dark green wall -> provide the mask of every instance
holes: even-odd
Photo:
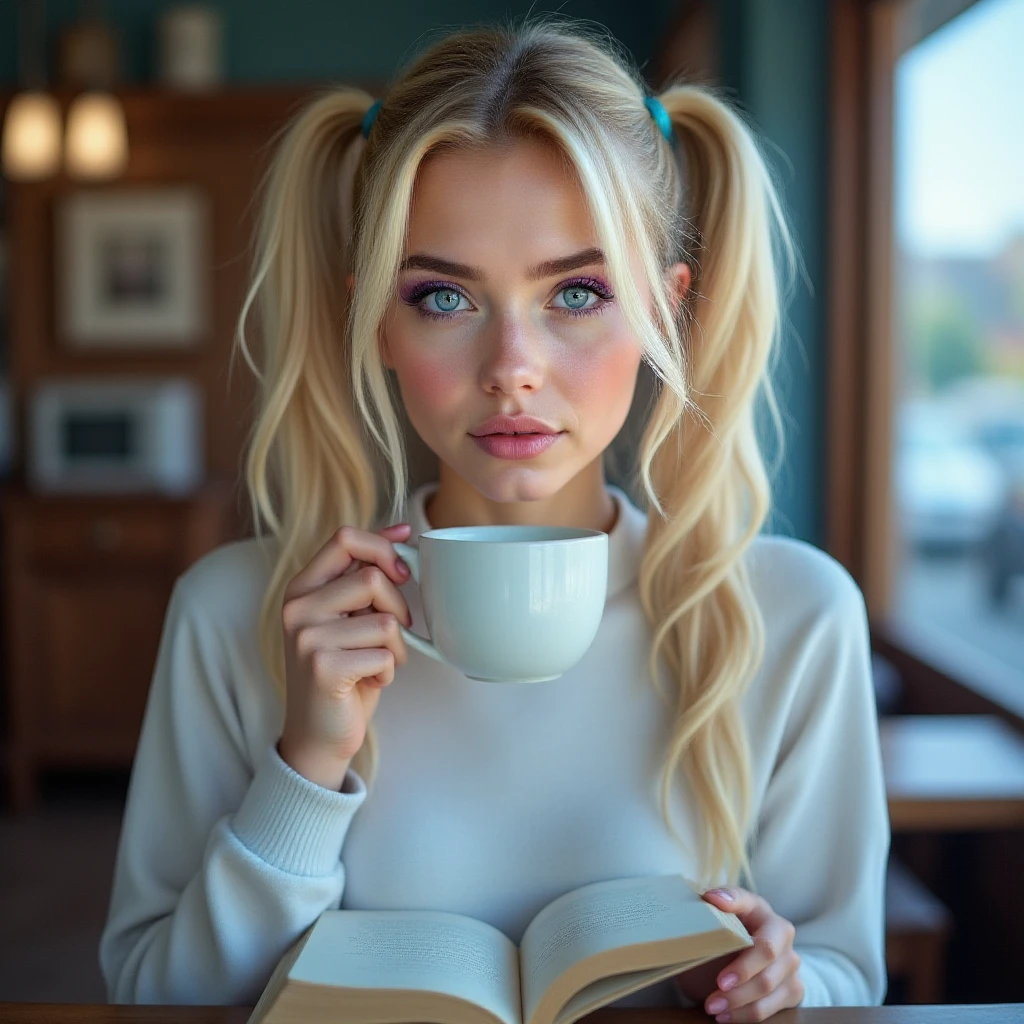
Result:
[[[339,0],[215,0],[224,20],[225,75],[232,83],[339,78],[386,78],[400,62],[426,42],[427,34],[472,23],[545,11],[558,11],[567,16],[593,20],[610,28],[642,61],[652,53],[671,8],[669,0],[633,6],[614,0],[561,0],[557,2],[493,0],[450,0],[434,7],[415,0],[379,0],[370,3]],[[103,7],[118,30],[124,79],[138,84],[154,77],[157,25],[160,13],[171,4],[164,0],[106,0]],[[0,83],[13,83],[17,77],[17,11],[20,5],[14,0],[0,0]],[[80,0],[46,0],[49,67],[59,29],[79,18]]]
[[[751,114],[767,143],[767,157],[775,170],[802,260],[788,312],[782,356],[775,383],[785,422],[787,456],[775,480],[775,512],[769,524],[773,531],[801,537],[819,545],[823,544],[825,429],[825,253],[827,222],[828,5],[815,0],[722,0],[723,77],[735,87],[740,104]]]
[[[786,422],[786,459],[776,481],[776,510],[771,529],[822,543],[823,373],[823,273],[827,6],[818,0],[719,0],[722,31],[722,81],[775,147],[769,154],[778,171],[813,293],[801,279],[791,307],[778,388]],[[676,8],[674,0],[629,5],[618,0],[562,0],[549,3],[449,0],[441,9],[443,20],[421,2],[356,3],[338,0],[218,0],[225,22],[225,68],[230,84],[329,78],[384,81],[438,31],[471,23],[550,10],[604,24],[628,47],[643,68],[657,50],[659,39]],[[104,6],[120,35],[124,79],[135,84],[153,80],[157,19],[167,0],[108,0]],[[0,0],[0,86],[17,82],[17,2]],[[79,0],[47,0],[48,61],[60,27],[79,17]]]

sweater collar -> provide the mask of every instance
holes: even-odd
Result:
[[[647,525],[647,515],[633,503],[624,490],[613,484],[606,484],[606,489],[617,504],[618,514],[614,525],[608,536],[608,576],[607,597],[611,598],[636,582]],[[412,527],[408,543],[418,547],[420,535],[432,528],[426,516],[425,507],[429,497],[439,488],[439,482],[433,481],[421,485],[413,491],[408,504],[408,521]]]

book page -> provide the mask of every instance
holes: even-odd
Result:
[[[538,1003],[550,984],[574,964],[595,954],[629,945],[721,930],[723,926],[720,918],[681,874],[636,878],[630,878],[594,883],[561,896],[540,911],[527,927],[520,944],[524,1021],[530,1021]]]
[[[364,989],[412,989],[446,994],[480,1005],[508,1024],[521,1024],[520,987],[517,947],[502,932],[483,922],[448,912],[387,910],[383,911],[340,910],[323,912],[288,978],[313,984]]]
[[[597,980],[586,986],[572,997],[559,1012],[555,1024],[570,1024],[584,1016],[625,996],[690,969],[717,957],[717,952],[664,967],[645,970],[625,972]]]
[[[259,1024],[265,1018],[284,986],[291,968],[308,940],[315,925],[315,921],[288,949],[280,959],[273,971],[258,1001],[247,1020],[246,1024]]]
[[[675,964],[668,967],[622,973],[595,981],[573,996],[558,1014],[556,1024],[575,1021],[596,1009],[641,989],[682,972],[687,967]]]

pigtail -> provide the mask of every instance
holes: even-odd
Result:
[[[347,329],[347,276],[351,265],[353,185],[363,147],[362,121],[373,100],[363,89],[345,88],[326,92],[307,104],[274,139],[275,156],[260,186],[260,212],[256,228],[254,274],[239,320],[236,343],[259,381],[259,408],[247,445],[245,472],[257,536],[262,536],[264,523],[278,544],[274,566],[261,609],[261,653],[283,700],[285,679],[281,610],[285,586],[333,531],[344,523],[367,529],[376,512],[379,484],[364,438],[361,416],[354,410],[350,372],[350,340]],[[259,315],[261,347],[258,366],[246,344],[245,325],[249,310],[254,304]],[[374,739],[369,736],[357,760],[364,771],[375,758]]]
[[[339,445],[339,432],[359,434],[358,421],[350,416],[338,423],[339,397],[349,392],[345,331],[346,282],[351,260],[353,170],[362,147],[361,122],[373,99],[362,90],[347,88],[325,93],[310,103],[281,130],[274,160],[260,185],[260,212],[256,232],[256,270],[240,317],[237,340],[260,384],[260,410],[248,452],[246,470],[255,502],[253,511],[258,533],[264,522],[278,535],[290,513],[285,504],[302,494],[303,521],[314,530],[329,529],[329,523],[309,521],[310,498],[315,508],[323,508],[321,485],[295,477],[310,460],[337,474],[332,462],[350,452],[343,478],[354,476],[368,486],[343,491],[342,520],[356,525],[370,519],[376,499],[360,457],[360,445]],[[261,366],[254,365],[243,331],[248,311],[255,302],[260,318]],[[301,448],[292,444],[291,427],[301,427]],[[341,411],[350,412],[350,403],[341,401]],[[304,493],[309,484],[318,489],[314,494]]]
[[[649,668],[657,683],[657,662],[662,655],[679,683],[673,728],[662,778],[662,808],[668,818],[670,787],[680,765],[688,776],[703,828],[703,865],[726,865],[726,880],[754,887],[746,847],[753,842],[750,818],[752,787],[750,756],[738,703],[763,656],[763,623],[741,555],[764,525],[771,493],[753,426],[754,394],[762,384],[781,439],[778,411],[766,369],[777,347],[781,306],[774,254],[776,238],[792,261],[790,234],[769,171],[752,133],[735,111],[707,87],[676,84],[658,96],[670,116],[675,142],[672,152],[681,174],[680,247],[693,272],[682,332],[685,348],[686,396],[682,414],[678,395],[664,388],[642,441],[640,463],[646,480],[664,508],[664,515],[652,515],[638,582],[640,597],[655,632]]]
[[[671,120],[684,182],[688,230],[687,253],[693,259],[695,274],[691,312],[700,336],[699,348],[692,346],[690,385],[701,394],[721,376],[725,356],[748,365],[761,363],[764,356],[777,351],[781,304],[776,255],[785,257],[790,279],[795,267],[795,252],[788,223],[769,167],[754,133],[735,109],[719,98],[710,86],[672,85],[660,97]],[[734,414],[748,407],[750,394],[741,394],[728,404]],[[757,374],[742,375],[750,386],[757,384]],[[731,421],[717,417],[718,426],[728,426]]]

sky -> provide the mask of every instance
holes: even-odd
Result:
[[[895,83],[895,214],[897,239],[902,249],[922,255],[988,256],[998,251],[1011,234],[1024,231],[1024,0],[981,0],[903,55],[897,64]]]

